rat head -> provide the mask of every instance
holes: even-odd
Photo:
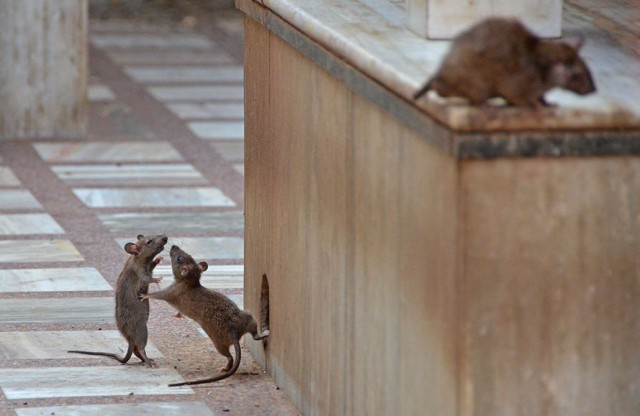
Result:
[[[190,255],[175,245],[173,245],[170,251],[170,255],[173,273],[176,280],[184,280],[194,282],[199,282],[202,272],[206,271],[209,265],[205,262],[197,263]]]
[[[549,71],[548,75],[550,83],[555,86],[567,89],[581,95],[589,94],[596,90],[591,74],[585,62],[579,57],[578,53],[584,42],[584,38],[579,38],[575,40],[564,42],[541,42],[539,54]]]
[[[168,240],[167,235],[158,235],[150,236],[138,235],[135,243],[130,242],[125,244],[124,248],[127,253],[144,260],[151,260],[158,254],[163,251],[164,247]]]

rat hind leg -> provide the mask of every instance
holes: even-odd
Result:
[[[148,336],[146,325],[143,325],[135,335],[133,341],[134,348],[133,353],[141,360],[146,363],[148,367],[154,367],[156,366],[153,360],[152,360],[147,357],[145,349],[146,347]]]
[[[142,361],[146,363],[147,367],[152,368],[157,367],[155,361],[147,357],[146,353],[144,348],[140,348],[137,346],[135,346],[133,351],[136,356]]]
[[[227,363],[226,367],[220,369],[221,371],[226,372],[230,370],[232,368],[233,364],[233,357],[230,352],[229,346],[219,344],[219,343],[214,342],[214,345],[216,349],[219,353],[227,358]]]

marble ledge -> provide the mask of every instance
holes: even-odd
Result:
[[[334,69],[343,63],[371,81],[349,86],[365,96],[394,95],[392,99],[402,101],[388,106],[405,106],[427,115],[453,133],[540,131],[554,130],[579,132],[587,130],[607,130],[614,135],[620,130],[640,131],[640,107],[636,104],[640,93],[640,59],[633,54],[633,47],[612,36],[598,21],[597,10],[590,13],[566,1],[563,14],[563,30],[565,36],[585,34],[587,41],[581,54],[589,64],[599,91],[589,96],[578,96],[572,93],[553,89],[545,97],[557,107],[540,111],[510,108],[476,108],[444,101],[432,96],[414,103],[411,96],[436,70],[449,45],[450,41],[435,41],[422,39],[405,28],[404,11],[397,3],[380,0],[236,0],[236,6],[252,18],[265,26],[339,78],[344,69]],[[370,92],[372,81],[382,85],[384,91]],[[639,34],[637,28],[635,33],[626,33],[633,43],[638,41]],[[386,109],[388,97],[382,97],[381,104]]]

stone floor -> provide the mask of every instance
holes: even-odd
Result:
[[[134,358],[124,366],[108,358],[67,354],[68,348],[124,353],[127,345],[114,326],[114,284],[126,258],[123,245],[140,234],[168,234],[170,241],[211,265],[202,280],[205,286],[221,291],[242,306],[243,271],[243,113],[242,21],[239,12],[207,10],[200,15],[191,10],[182,15],[143,21],[130,18],[90,19],[89,131],[87,137],[74,140],[42,139],[0,142],[0,415],[130,415],[134,414],[233,415],[298,415],[292,404],[244,349],[241,367],[234,376],[218,383],[191,387],[168,388],[167,383],[211,376],[226,363],[193,321],[174,317],[174,311],[163,302],[152,302],[147,352],[160,366],[149,370]],[[172,281],[167,248],[155,274],[163,277],[162,288]]]

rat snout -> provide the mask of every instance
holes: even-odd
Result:
[[[165,235],[164,234],[161,238],[162,243],[165,244],[168,242],[168,237]]]
[[[180,249],[177,245],[172,245],[171,250],[169,251],[173,252],[176,251]]]

